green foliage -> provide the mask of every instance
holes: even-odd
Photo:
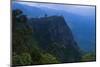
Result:
[[[54,55],[60,62],[76,62],[81,60],[81,55],[80,52],[77,51],[76,49],[70,47],[66,49],[66,48],[64,48],[64,46],[62,48],[60,44],[55,42],[53,44],[50,44],[50,46],[48,47],[48,52],[49,52]],[[62,54],[62,56],[61,55]],[[62,58],[60,59],[60,58]],[[79,55],[80,55],[80,56]],[[63,56],[63,57],[62,57]],[[63,59],[63,60],[62,60]]]
[[[27,65],[32,63],[31,57],[29,53],[23,53],[19,55],[15,54],[13,56],[13,64],[16,65]]]
[[[41,49],[38,48],[40,47],[36,47],[34,46],[31,53],[32,60],[32,64],[44,64],[55,63],[59,63],[57,59],[56,60],[56,56],[55,58],[52,54],[48,53],[44,53],[46,52]]]
[[[82,61],[95,61],[96,60],[96,56],[95,53],[87,53],[82,56]]]
[[[48,53],[44,53],[46,54],[42,54],[42,58],[40,60],[42,64],[50,64],[55,63],[59,63],[59,60],[58,62],[57,58],[52,55]]]
[[[31,37],[29,34],[29,31],[27,30],[25,31],[20,29],[19,30],[17,30],[15,32],[13,32],[13,51],[18,53],[27,52],[31,48],[28,46],[29,45],[29,40],[30,40],[29,38]],[[28,34],[27,34],[28,31]],[[29,40],[28,40],[29,39]],[[30,43],[31,43],[31,42]],[[19,50],[20,49],[20,50]]]
[[[31,64],[32,60],[31,61],[31,57],[29,53],[23,53],[20,55],[21,59],[21,64],[23,65],[27,64]]]
[[[12,64],[15,65],[20,65],[21,64],[20,61],[21,63],[20,56],[15,53],[14,54],[12,57]]]

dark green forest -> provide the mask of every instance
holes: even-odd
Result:
[[[12,57],[13,57],[12,60],[12,64],[15,65],[23,65],[38,64],[44,64],[48,63],[46,64],[53,63],[59,63],[59,62],[56,57],[51,54],[46,52],[39,48],[38,43],[35,39],[34,37],[35,37],[34,33],[31,28],[28,27],[27,22],[28,19],[27,18],[25,15],[23,15],[22,11],[18,10],[14,10],[16,11],[13,11],[12,16],[13,17],[12,24],[13,28],[12,26],[12,33],[13,31],[12,35],[13,39],[12,37],[13,42],[12,40],[13,43],[12,44],[13,49],[11,50],[13,50]],[[18,27],[17,27],[17,24],[22,26]],[[18,28],[20,29],[17,29]]]
[[[66,25],[64,23],[62,24],[60,22],[65,22],[63,16],[58,17],[56,16],[50,16],[52,17],[45,16],[41,18],[32,18],[30,21],[29,18],[25,15],[24,15],[22,11],[18,9],[12,11],[12,64],[13,66],[28,65],[32,65],[49,64],[54,64],[72,62],[94,61],[96,60],[96,56],[94,52],[85,53],[77,46],[77,42],[74,41],[73,39],[74,39],[71,32],[69,32],[70,30],[68,27],[65,27]],[[61,37],[59,36],[61,35],[62,35],[61,31],[60,33],[56,32],[55,31],[60,29],[59,26],[59,25],[55,26],[58,19],[61,19],[59,20],[60,26],[61,24],[64,28],[63,29],[67,28],[69,29],[63,30],[68,32],[65,33],[69,33],[67,37],[68,37],[69,40],[64,42],[63,44],[63,41],[62,41],[64,39],[65,34],[64,35],[63,33],[63,38]],[[63,45],[66,42],[67,46]],[[40,24],[42,23],[42,25],[38,25]],[[55,25],[51,24],[54,23]],[[51,32],[53,31],[56,33]],[[57,34],[54,36],[52,35]],[[57,39],[58,35],[59,37],[59,38],[58,37]],[[76,45],[77,47],[74,46]],[[61,39],[62,39],[62,40],[59,40]],[[39,28],[40,27],[42,28]],[[51,33],[48,33],[49,32]],[[50,38],[51,37],[53,38]]]

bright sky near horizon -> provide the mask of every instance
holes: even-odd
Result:
[[[91,5],[89,4],[95,5],[96,4],[96,0],[15,0],[18,1],[32,1],[45,2],[49,2],[62,3],[66,3],[79,4],[87,4]]]
[[[52,4],[44,3],[40,3],[26,2],[16,2],[18,3],[30,6],[43,7],[44,7],[52,9],[61,10],[69,12],[76,14],[79,14],[80,16],[80,12],[82,16],[86,16],[89,15],[87,16],[93,15],[94,16],[95,11],[95,7],[93,6],[83,6],[77,5],[73,5],[65,4],[67,5],[59,4],[54,4],[50,3]],[[67,9],[69,10],[66,10]],[[78,11],[78,12],[77,13],[77,11]]]

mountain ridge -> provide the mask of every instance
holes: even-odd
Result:
[[[31,16],[30,18],[32,18],[32,15],[34,18],[37,18],[38,17],[39,18],[45,17],[46,14],[47,16],[53,16],[53,15],[57,15],[57,16],[64,16],[65,19],[66,20],[66,22],[69,22],[65,24],[68,24],[71,30],[72,30],[75,39],[78,42],[79,45],[82,48],[82,50],[84,50],[85,51],[88,52],[88,51],[94,51],[95,48],[92,48],[92,46],[95,46],[95,44],[94,43],[92,43],[92,41],[94,42],[95,41],[95,37],[94,36],[95,35],[95,25],[94,25],[95,23],[94,22],[95,22],[95,20],[94,17],[90,17],[89,15],[88,17],[83,16],[75,14],[69,12],[65,12],[65,11],[60,10],[58,11],[58,10],[53,10],[53,9],[46,8],[46,7],[44,8],[44,7],[40,7],[38,6],[36,7],[36,6],[28,6],[28,5],[24,5],[23,3],[22,5],[27,6],[27,7],[32,7],[30,9],[29,8],[27,8],[27,10],[29,9],[29,11],[28,12],[26,12],[27,16]],[[21,8],[21,10],[26,11],[25,9]],[[83,37],[88,36],[87,39]],[[40,13],[37,13],[39,9]],[[38,10],[35,10],[35,8],[37,8]],[[34,9],[30,11],[30,9]],[[17,5],[17,4],[14,4],[14,5]],[[84,46],[84,44],[87,44]],[[90,49],[87,48],[90,47]],[[29,14],[32,13],[32,14]],[[90,45],[93,44],[93,45]],[[36,14],[38,14],[36,15]],[[90,20],[90,19],[92,19]],[[91,39],[93,39],[91,40]],[[19,7],[18,7],[19,8]],[[67,9],[66,9],[67,10]],[[35,11],[34,10],[35,10]],[[33,12],[34,11],[34,12]]]

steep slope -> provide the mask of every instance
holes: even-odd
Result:
[[[46,51],[51,53],[57,57],[58,57],[58,59],[62,62],[72,62],[79,61],[81,57],[80,49],[77,44],[73,37],[72,31],[71,30],[67,24],[66,23],[65,19],[61,16],[49,16],[51,17],[38,18],[34,18],[30,20],[30,26],[34,29],[32,30],[36,33],[35,34],[37,41],[39,41],[39,45],[41,48],[42,49]]]
[[[67,14],[63,16],[68,19],[66,21],[70,22],[68,24],[70,27],[72,31],[75,38],[76,41],[77,39],[77,42],[82,50],[88,52],[96,51],[95,50],[95,30],[96,32],[95,27],[95,16],[83,16],[75,14],[67,13],[65,13]]]
[[[91,9],[93,10],[89,10],[91,11],[88,15],[87,12],[84,16],[82,13],[82,16],[80,12],[80,15],[78,12],[78,14],[73,11],[75,13],[71,13],[69,10],[69,9],[64,10],[60,10],[59,8],[59,10],[50,8],[42,7],[40,8],[46,11],[45,12],[49,15],[48,16],[56,15],[61,16],[59,15],[64,16],[65,20],[69,23],[67,23],[72,31],[75,38],[75,39],[79,45],[82,50],[88,52],[96,51],[95,50],[95,10]],[[72,6],[71,8],[73,9]]]

